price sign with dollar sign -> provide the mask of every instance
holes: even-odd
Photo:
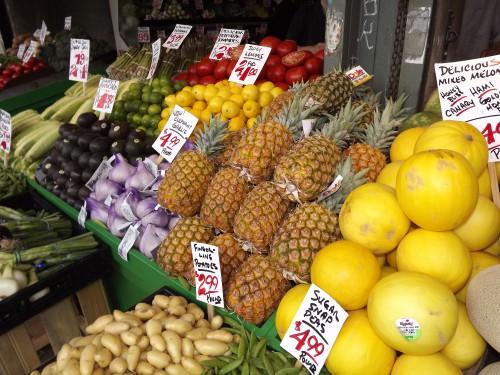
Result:
[[[102,112],[107,113],[111,113],[113,108],[119,83],[119,81],[105,78],[100,78],[100,81],[96,95],[94,100],[93,109]]]
[[[330,296],[315,284],[312,283],[307,293],[281,343],[282,347],[291,354],[312,374],[319,374],[344,323],[348,316],[347,312]]]
[[[224,307],[223,290],[221,278],[220,264],[219,257],[218,248],[219,247],[203,243],[191,242],[192,254],[196,280],[196,298],[205,303],[219,307]]]
[[[257,45],[245,44],[243,51],[232,72],[229,78],[229,81],[239,83],[245,85],[255,83],[259,74],[263,67],[271,51],[271,48]]]
[[[170,35],[167,40],[163,45],[163,47],[170,49],[178,49],[192,28],[192,26],[188,25],[176,24],[175,28],[174,29]]]

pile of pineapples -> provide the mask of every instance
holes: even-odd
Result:
[[[380,111],[380,94],[363,95],[365,101],[356,100],[352,83],[342,72],[332,72],[302,86],[296,86],[274,99],[266,116],[250,129],[228,134],[227,123],[214,116],[197,137],[195,150],[182,153],[173,162],[159,188],[157,198],[159,203],[182,218],[163,241],[158,252],[157,262],[169,275],[185,277],[193,286],[195,282],[190,242],[209,243],[218,246],[225,301],[226,305],[250,323],[260,325],[271,315],[288,289],[296,282],[310,282],[310,266],[317,252],[330,243],[341,238],[336,216],[348,193],[367,180],[374,181],[379,171],[385,166],[387,153],[401,123],[404,119],[404,96],[396,101],[386,100],[385,107]],[[341,175],[340,189],[326,197],[320,196]],[[314,129],[308,136],[304,136],[302,120],[315,119]]]

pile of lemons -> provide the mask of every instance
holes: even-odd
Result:
[[[166,105],[161,114],[162,120],[158,123],[158,128],[161,132],[175,106],[178,105],[199,119],[195,132],[199,131],[203,126],[203,122],[209,123],[210,114],[215,115],[220,114],[222,120],[229,120],[229,131],[236,131],[245,127],[251,128],[257,119],[258,116],[262,114],[274,97],[282,93],[283,89],[274,85],[273,82],[268,81],[255,85],[251,84],[243,86],[227,80],[223,80],[214,84],[204,85],[187,86],[177,93],[166,96],[164,100]]]

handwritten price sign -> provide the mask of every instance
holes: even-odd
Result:
[[[229,58],[229,54],[232,48],[240,44],[244,34],[244,30],[230,29],[222,28],[215,43],[210,55],[210,59],[220,60],[224,58]]]
[[[150,28],[148,27],[139,27],[137,28],[138,32],[138,42],[141,43],[146,43],[150,42]]]
[[[224,307],[223,291],[221,279],[220,263],[219,259],[218,248],[219,247],[203,243],[191,242],[192,254],[196,280],[196,298],[201,301],[219,307]]]
[[[4,152],[9,153],[11,144],[11,117],[9,113],[4,110],[0,110],[0,147]]]
[[[65,16],[64,23],[64,30],[69,30],[67,31],[71,30],[71,26],[72,18],[71,16],[67,16],[66,18]]]
[[[26,51],[26,46],[24,44],[20,44],[22,45],[19,45],[17,55],[16,57],[22,60],[24,55],[25,49]]]
[[[69,80],[75,81],[86,82],[88,77],[89,62],[90,48],[90,40],[84,39],[71,39],[70,46],[70,55],[69,76]]]
[[[111,113],[113,108],[119,83],[119,81],[105,78],[101,78],[96,95],[94,100],[93,109],[98,111],[107,113]]]
[[[198,118],[188,112],[181,107],[176,105],[163,130],[153,144],[153,148],[165,159],[169,162],[172,162],[175,157],[193,131],[198,121]]]
[[[23,58],[23,62],[28,62],[29,60],[32,56],[39,42],[32,40],[28,48],[24,54]]]
[[[344,323],[348,316],[347,312],[332,298],[325,292],[314,284],[311,285],[292,322],[281,343],[282,347],[300,361],[311,374],[319,374]]]
[[[255,83],[258,76],[271,51],[270,47],[247,44],[246,45],[229,78],[229,81],[245,85]]]
[[[467,122],[475,126],[485,136],[489,150],[489,162],[500,162],[500,77],[497,72],[500,67],[500,55],[488,57],[451,63],[435,64],[435,70],[443,119],[449,119]]]
[[[152,45],[152,60],[150,68],[147,77],[147,79],[151,79],[153,76],[156,69],[161,51],[161,40],[159,37]]]
[[[178,49],[192,28],[192,26],[188,25],[176,24],[175,28],[174,29],[166,41],[162,46],[171,49]]]

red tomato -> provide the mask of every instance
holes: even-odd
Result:
[[[296,82],[307,81],[309,75],[306,69],[302,66],[297,66],[287,70],[285,77],[286,82],[291,86],[292,84]]]
[[[289,53],[297,50],[297,46],[295,42],[290,40],[285,40],[280,43],[277,48],[277,54],[281,57],[282,57]]]
[[[11,68],[9,67],[5,69],[4,70],[2,74],[7,77],[9,77],[13,75],[14,74],[14,70]]]
[[[212,60],[206,59],[204,59],[197,63],[196,70],[198,75],[201,76],[212,75],[215,67],[216,65]]]
[[[258,79],[265,79],[267,76],[268,66],[266,65],[264,65],[259,73],[259,74],[257,78]]]
[[[306,59],[306,52],[304,51],[295,51],[289,53],[282,57],[282,58],[281,62],[288,68],[294,67],[300,65],[302,65]]]
[[[303,65],[309,74],[321,74],[323,71],[323,67],[324,63],[323,60],[318,57],[314,56],[313,56],[305,60]]]
[[[25,68],[23,71],[24,74],[27,74],[31,72],[32,70],[32,68]]]
[[[228,77],[227,74],[227,68],[231,61],[230,59],[221,59],[223,60],[219,60],[215,68],[214,67],[213,75],[214,75],[216,79],[221,80]]]
[[[321,74],[311,74],[308,79],[308,81],[311,81],[321,76],[319,75]]]
[[[263,38],[259,44],[261,46],[271,47],[271,54],[275,54],[278,46],[281,42],[281,41],[278,37],[272,36],[267,36]]]
[[[266,61],[265,65],[269,67],[271,67],[281,63],[281,58],[279,55],[275,54],[271,54]]]
[[[207,75],[202,77],[201,77],[198,83],[203,85],[214,84],[218,81],[217,80],[215,76],[211,75]]]
[[[46,62],[39,60],[37,64],[41,67],[43,68],[47,68],[48,66],[48,64]]]
[[[274,84],[276,87],[280,87],[281,88],[285,91],[289,89],[289,85],[286,83],[281,81],[279,82],[274,82]]]
[[[276,82],[283,81],[285,80],[285,76],[287,69],[283,64],[279,63],[279,66],[278,64],[274,66],[269,67],[269,68],[267,72],[267,78],[269,81]]]
[[[227,73],[227,77],[230,77],[231,74],[237,62],[238,61],[231,61],[227,67],[226,72]]]
[[[306,59],[311,57],[315,55],[309,50],[303,50],[306,54]]]
[[[186,72],[189,74],[197,74],[197,66],[198,62],[197,64],[196,62],[192,64],[187,67]]]
[[[324,60],[324,49],[323,49],[319,50],[319,51],[315,53],[315,56],[323,60]]]
[[[187,81],[189,74],[187,72],[183,72],[178,74],[171,78],[173,82],[183,81]]]
[[[230,56],[232,61],[238,61],[238,60],[242,53],[245,46],[246,45],[243,44],[233,47],[229,53]]]
[[[199,83],[200,77],[196,74],[188,74],[188,76],[186,80],[187,81],[189,86],[193,86]]]

